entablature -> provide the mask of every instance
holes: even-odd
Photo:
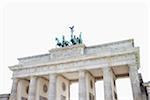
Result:
[[[134,48],[134,47],[133,43],[134,44],[132,39],[128,40],[121,41],[110,43],[99,45],[91,46],[87,47],[83,44],[70,46],[68,47],[61,48],[57,48],[49,50],[49,53],[45,54],[32,56],[20,58],[18,58],[19,62],[19,65],[24,66],[29,66],[38,64],[43,63],[47,63],[52,61],[56,61],[64,59],[69,59],[77,57],[87,56],[94,55],[113,54],[117,52],[127,51]]]

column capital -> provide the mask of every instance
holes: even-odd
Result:
[[[130,67],[133,68],[137,69],[138,71],[139,67],[139,64],[128,64],[129,69]]]
[[[87,72],[87,70],[79,70],[79,72]]]
[[[49,80],[53,80],[57,78],[58,76],[58,74],[54,73],[53,74],[49,74],[48,76]]]
[[[87,72],[86,70],[80,70],[79,73],[79,77],[84,77]]]
[[[19,81],[21,79],[17,78],[13,78],[13,81]]]
[[[51,73],[53,74],[48,74],[49,78],[51,76],[58,76],[58,74],[56,73]]]
[[[19,78],[13,77],[10,79],[15,80],[19,80]]]
[[[31,78],[35,78],[35,79],[39,77],[37,76],[30,76],[30,80]]]
[[[112,70],[111,67],[103,67],[102,69],[103,71],[107,71]]]

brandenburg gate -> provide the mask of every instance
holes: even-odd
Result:
[[[138,71],[140,67],[139,54],[139,47],[134,47],[134,43],[133,39],[126,40],[109,43],[100,45],[90,46],[88,47],[83,44],[82,38],[80,33],[79,37],[73,35],[74,30],[74,26],[70,27],[71,31],[71,37],[70,41],[66,41],[64,36],[62,36],[62,41],[61,43],[57,37],[56,39],[58,48],[56,48],[49,50],[49,53],[45,54],[19,58],[18,57],[19,63],[16,65],[8,67],[13,71],[13,75],[12,80],[13,78],[12,90],[10,95],[9,100],[70,100],[70,85],[74,82],[79,82],[79,100],[96,100],[96,96],[95,83],[98,80],[103,80],[104,84],[104,96],[105,100],[117,100],[116,80],[117,78],[128,77],[130,78],[132,88],[133,96],[133,100],[146,100],[150,99],[150,88],[148,84],[141,85],[143,81]],[[147,87],[147,90],[144,88]]]
[[[9,100],[70,100],[70,84],[73,82],[79,82],[79,100],[96,100],[95,83],[98,80],[103,80],[104,84],[104,96],[105,100],[117,100],[116,82],[115,84],[116,78],[129,77],[130,79],[132,88],[133,96],[133,100],[146,100],[148,99],[143,99],[143,95],[141,89],[139,77],[138,70],[140,66],[139,57],[139,47],[134,47],[134,42],[133,39],[120,41],[99,45],[91,46],[87,47],[83,44],[79,44],[75,45],[52,49],[46,54],[32,56],[20,58],[18,58],[19,62],[17,65],[12,66],[8,67],[13,71],[13,82],[11,94]]]

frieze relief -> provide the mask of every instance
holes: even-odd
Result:
[[[86,46],[83,45],[79,45],[71,47],[70,46],[70,50],[68,46],[68,48],[64,48],[54,49],[50,50],[51,58],[51,60],[54,60],[64,58],[74,57],[78,56],[82,56],[84,51],[84,47]]]
[[[63,63],[55,65],[50,66],[46,65],[48,66],[43,66],[35,67],[28,69],[24,69],[18,70],[14,72],[14,77],[21,77],[33,75],[39,75],[53,73],[57,73],[66,72],[71,70],[72,71],[77,71],[81,69],[86,68],[92,69],[93,67],[90,66],[97,66],[98,68],[112,66],[119,65],[123,65],[132,64],[136,62],[135,55],[133,54],[129,55],[128,53],[127,55],[117,56],[105,58],[93,59],[91,59],[83,61],[73,62]],[[100,65],[102,66],[99,66]]]
[[[58,48],[52,49],[48,52],[50,53],[38,55],[26,57],[20,58],[18,58],[20,66],[22,67],[27,66],[38,64],[51,62],[56,61],[59,59],[65,59],[77,57],[81,56],[85,55],[83,56],[96,55],[103,55],[112,54],[120,52],[125,51],[136,49],[136,47],[134,48],[135,47],[131,44],[133,44],[133,40],[131,40],[133,39],[127,40],[111,43],[105,44],[93,46],[86,47],[84,44],[80,44],[67,47],[62,48]],[[15,66],[11,66],[14,68],[15,68]]]

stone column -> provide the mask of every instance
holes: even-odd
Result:
[[[86,87],[86,78],[85,80],[86,76],[86,72],[84,71],[79,71],[79,100],[87,100],[86,90],[87,92]]]
[[[11,93],[9,100],[17,100],[17,88],[19,79],[15,79],[14,77],[13,81]]]
[[[32,76],[30,79],[29,90],[28,100],[36,100],[36,95],[37,81],[37,77],[36,76]]]
[[[133,100],[142,100],[142,95],[140,87],[140,83],[138,75],[138,70],[136,65],[129,65],[129,75],[131,83],[133,95]]]
[[[105,68],[103,68],[103,74],[104,88],[104,96],[105,100],[117,100],[117,97],[115,88],[115,84],[114,75],[111,68],[109,67]]]
[[[57,74],[50,74],[49,77],[49,82],[48,95],[48,100],[56,100],[56,96],[58,96],[56,94],[57,90],[56,92],[57,86],[56,88],[57,84]]]

